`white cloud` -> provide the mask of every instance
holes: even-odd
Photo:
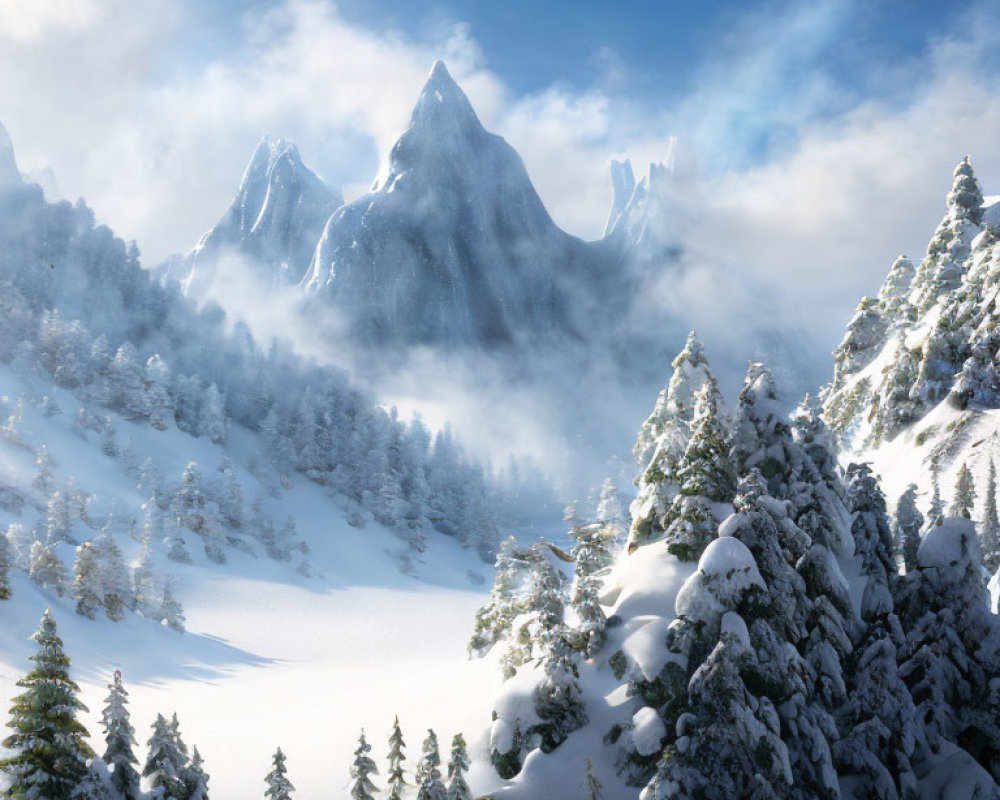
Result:
[[[35,42],[41,37],[60,32],[60,29],[79,29],[93,23],[100,16],[101,8],[95,0],[0,0],[0,37],[5,37],[21,42]]]
[[[670,284],[668,301],[711,338],[738,343],[744,319],[734,322],[752,285],[759,299],[781,294],[785,301],[768,318],[784,326],[800,325],[827,350],[835,342],[860,293],[874,291],[890,261],[900,250],[918,256],[937,221],[953,164],[969,151],[988,191],[1000,189],[998,78],[977,66],[998,43],[996,20],[970,18],[961,37],[945,38],[901,65],[872,65],[909,93],[884,102],[859,102],[823,70],[823,54],[837,42],[845,15],[856,7],[844,0],[752,12],[716,45],[688,96],[660,105],[638,102],[627,93],[627,60],[605,50],[594,57],[608,66],[599,84],[579,93],[560,86],[518,98],[491,72],[469,26],[458,24],[418,37],[390,31],[375,33],[344,21],[332,4],[315,0],[291,0],[243,18],[241,35],[210,56],[190,33],[203,27],[205,8],[194,0],[64,0],[44,4],[0,1],[0,117],[11,131],[23,169],[50,164],[66,196],[83,195],[121,236],[138,239],[149,261],[191,246],[228,205],[246,161],[262,132],[295,139],[306,161],[333,183],[366,186],[403,126],[433,58],[444,56],[488,127],[502,134],[518,149],[554,219],[572,233],[595,238],[602,230],[612,194],[606,168],[611,157],[632,156],[637,170],[668,155],[671,135],[680,134],[697,153],[703,189],[686,218],[689,272]],[[746,168],[746,156],[761,135],[777,136],[776,158]]]

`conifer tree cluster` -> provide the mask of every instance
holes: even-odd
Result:
[[[128,696],[118,669],[113,674],[102,715],[106,751],[99,759],[87,741],[90,735],[77,716],[87,710],[78,698],[79,689],[69,676],[70,658],[66,655],[51,612],[46,610],[34,639],[38,650],[30,657],[36,667],[17,683],[25,691],[14,700],[7,726],[14,732],[2,742],[12,755],[0,761],[0,768],[9,780],[8,796],[27,799],[52,798],[59,800],[139,800],[146,795],[141,789],[135,735],[128,709]],[[181,737],[176,714],[170,721],[158,714],[148,746],[148,755],[140,776],[147,778],[150,787],[166,800],[208,800],[208,775],[196,747],[190,754]]]
[[[996,778],[1000,647],[980,564],[980,536],[996,522],[994,469],[986,487],[976,487],[972,470],[960,464],[949,507],[941,496],[939,459],[932,463],[933,491],[925,524],[915,485],[901,495],[893,524],[877,477],[865,463],[840,468],[835,435],[809,398],[789,417],[766,366],[751,362],[732,420],[719,416],[711,438],[696,432],[709,415],[712,379],[690,393],[692,413],[680,422],[666,413],[669,390],[660,395],[658,418],[645,427],[687,437],[666,470],[643,469],[625,561],[643,549],[698,564],[675,597],[675,617],[666,632],[665,653],[655,658],[607,625],[608,611],[596,594],[605,626],[601,649],[575,663],[578,688],[586,686],[584,672],[597,671],[603,693],[611,676],[625,684],[628,714],[602,739],[620,776],[646,799],[773,797],[836,800],[847,785],[856,797],[915,800],[940,753],[960,751]],[[494,709],[492,764],[503,779],[516,775],[533,748],[548,752],[561,745],[540,736],[538,707],[527,713],[517,687]],[[683,497],[706,497],[713,516],[694,547],[677,535]],[[587,527],[577,511],[573,518],[576,565],[592,560]],[[531,590],[508,570],[497,588],[508,598],[527,598]],[[526,605],[509,606],[507,638],[525,616]],[[902,309],[906,302],[898,286],[881,295]],[[703,491],[708,476],[724,476],[714,497]],[[591,768],[584,789],[599,796],[601,783]],[[685,493],[680,476],[697,476],[694,489]],[[545,686],[546,669],[533,678],[538,692]],[[575,583],[580,598],[591,594],[584,582]],[[691,444],[707,438],[716,443],[705,449]],[[901,286],[908,271],[901,266],[898,277]],[[971,520],[984,520],[978,535]],[[578,695],[585,711],[590,698]]]
[[[469,758],[464,737],[460,732],[452,739],[446,775],[441,772],[442,762],[439,741],[435,732],[429,729],[421,747],[421,754],[412,776],[412,783],[408,780],[403,764],[406,759],[404,752],[406,746],[397,716],[388,739],[389,751],[387,757],[386,788],[380,789],[370,776],[379,776],[378,766],[370,755],[372,748],[365,738],[364,730],[360,734],[351,769],[350,797],[356,800],[373,800],[376,795],[384,792],[386,797],[398,800],[408,793],[411,785],[418,800],[473,800],[465,776],[469,769]],[[287,800],[287,792],[281,797],[267,795],[269,800]],[[273,771],[268,777],[269,787],[276,779]],[[274,770],[278,769],[277,755]],[[282,781],[284,759],[282,755]]]

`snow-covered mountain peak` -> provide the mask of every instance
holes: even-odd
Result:
[[[327,224],[304,285],[308,291],[330,297],[350,318],[354,337],[365,343],[500,345],[565,333],[565,299],[559,292],[557,273],[585,272],[581,262],[589,256],[582,243],[557,228],[535,190],[520,156],[503,138],[484,130],[468,99],[439,60],[417,100],[409,126],[393,146],[384,175],[369,193],[338,210]]]
[[[4,126],[0,122],[0,185],[5,185],[14,182],[21,182],[21,177],[17,167],[12,142]]]
[[[663,263],[675,255],[683,205],[677,201],[687,185],[690,173],[683,161],[677,158],[673,144],[665,162],[651,162],[645,175],[636,181],[630,161],[612,162],[611,169],[614,198],[604,237],[617,241],[639,263]]]
[[[336,208],[343,203],[342,195],[332,190],[303,163],[296,145],[286,139],[271,140],[266,134],[260,140],[245,170],[237,193],[229,208],[214,228],[205,234],[189,255],[177,264],[169,266],[169,277],[179,280],[188,295],[200,297],[217,281],[220,258],[236,256],[241,264],[248,264],[260,279],[270,285],[296,284],[306,271],[323,225]]]
[[[436,122],[439,118],[447,117],[480,123],[467,96],[452,77],[443,61],[439,59],[434,62],[427,80],[419,96],[411,118],[411,125]]]

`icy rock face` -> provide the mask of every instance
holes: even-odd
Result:
[[[439,60],[418,99],[409,126],[391,150],[386,176],[369,193],[338,210],[327,223],[304,284],[307,291],[330,299],[350,318],[349,325],[359,340],[373,344],[399,342],[443,344],[504,345],[521,339],[530,343],[567,330],[568,302],[560,280],[579,272],[594,258],[585,244],[560,230],[551,219],[531,183],[520,157],[505,140],[484,130],[468,99]]]
[[[172,276],[180,279],[189,295],[198,296],[213,279],[218,259],[227,255],[239,258],[251,267],[265,283],[277,286],[299,283],[308,268],[317,241],[329,216],[343,203],[342,197],[330,189],[302,161],[295,145],[282,139],[272,143],[265,135],[259,144],[245,172],[237,195],[217,225],[205,235],[181,266],[185,274]]]
[[[12,143],[4,126],[0,123],[0,187],[23,182],[17,167]]]
[[[636,181],[630,161],[612,162],[611,171],[614,198],[605,233],[606,238],[622,251],[626,259],[639,265],[661,265],[677,260],[681,253],[679,245],[680,233],[684,225],[682,196],[691,190],[693,167],[680,151],[678,143],[674,139],[666,161],[650,163],[647,174]]]

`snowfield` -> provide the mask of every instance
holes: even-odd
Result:
[[[414,578],[400,573],[400,557],[408,548],[400,538],[369,519],[362,529],[347,524],[344,512],[323,489],[296,475],[277,498],[264,495],[264,503],[277,521],[293,515],[301,538],[309,544],[313,577],[303,577],[289,564],[227,548],[227,563],[219,565],[206,558],[197,535],[185,534],[194,565],[175,564],[165,558],[165,546],[153,548],[157,571],[173,576],[186,618],[186,633],[178,633],[128,611],[120,623],[77,616],[73,599],[40,588],[21,571],[12,572],[12,600],[0,603],[0,695],[7,700],[17,692],[15,682],[29,669],[30,639],[46,606],[52,608],[89,712],[84,718],[95,750],[104,752],[100,716],[112,670],[122,670],[142,761],[154,716],[176,712],[188,747],[196,744],[206,761],[213,799],[230,800],[261,795],[272,755],[279,744],[288,757],[289,776],[302,797],[345,797],[357,736],[364,726],[381,771],[394,715],[399,715],[412,774],[427,727],[433,727],[445,748],[455,732],[464,732],[475,760],[469,783],[478,795],[498,782],[483,755],[491,708],[501,678],[493,659],[468,660],[465,651],[475,611],[488,594],[493,569],[454,540],[433,532]],[[0,439],[0,480],[33,496],[34,459],[29,448],[44,442],[52,455],[55,482],[62,485],[73,475],[80,487],[97,495],[89,514],[100,521],[113,510],[115,539],[130,562],[140,553],[127,524],[144,500],[120,459],[104,456],[95,433],[84,439],[70,425],[80,402],[58,388],[54,392],[63,413],[47,419],[28,405],[18,431],[23,444]],[[175,481],[188,461],[197,461],[206,475],[215,471],[224,449],[173,429],[162,432],[112,416],[120,440],[130,439],[135,453],[154,453],[166,479]],[[233,459],[249,505],[259,488],[247,468],[255,447],[252,435],[234,429],[225,453]],[[9,399],[54,394],[50,383],[17,377],[0,366],[0,393]],[[39,513],[28,504],[19,516],[0,509],[0,525],[32,524]],[[72,576],[73,546],[64,543],[58,550]],[[97,534],[78,522],[72,532],[80,541]]]

